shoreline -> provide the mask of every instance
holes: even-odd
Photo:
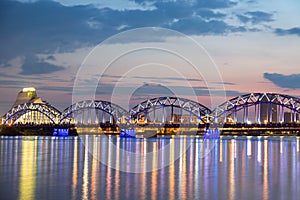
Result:
[[[78,136],[78,134],[74,126],[40,126],[36,127],[28,126],[1,126],[0,129],[0,136],[55,136],[54,133],[57,129],[64,129],[68,130],[68,136]]]
[[[61,125],[63,126],[40,126],[36,127],[28,126],[0,126],[0,136],[69,136],[92,135],[104,135],[119,136],[121,133],[113,132],[107,132],[103,131],[99,132],[83,132],[79,131],[73,126]],[[277,136],[291,137],[295,137],[300,136],[300,132],[296,133],[294,132],[290,133],[288,132],[280,133],[277,131],[271,132],[273,131],[255,131],[245,132],[247,131],[242,132],[236,131],[238,132],[231,132],[221,131],[220,136],[227,137],[238,137],[255,136],[259,136],[263,137],[268,136],[272,136],[279,137]],[[158,137],[165,137],[186,136],[190,136],[201,137],[205,134],[198,132],[197,134],[187,133],[167,133],[161,134],[163,133],[154,134]],[[57,129],[68,129],[68,134],[64,135],[54,134]],[[147,139],[147,134],[142,133],[141,136],[144,135]]]

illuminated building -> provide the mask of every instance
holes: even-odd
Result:
[[[36,89],[33,87],[28,87],[24,88],[19,92],[15,102],[12,107],[12,108],[22,104],[28,103],[43,104],[49,104],[45,101],[44,101],[39,97],[37,95]],[[28,123],[41,124],[46,124],[50,123],[50,119],[42,113],[37,111],[29,111],[27,112],[26,112],[17,119],[14,123],[17,124],[24,124]]]
[[[31,87],[27,87],[29,88],[24,88],[19,92],[15,102],[12,107],[14,107],[21,104],[28,103],[37,103],[46,104],[46,102],[42,101],[40,97],[37,97],[37,93],[35,88]]]

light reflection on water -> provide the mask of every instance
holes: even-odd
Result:
[[[85,136],[82,141],[80,137],[66,138],[42,137],[0,137],[0,189],[1,199],[123,199],[241,199],[297,199],[300,194],[299,180],[300,165],[299,138],[270,137],[266,139],[261,137],[230,138],[212,141],[205,141],[200,138],[192,138],[188,137],[156,139],[123,139],[118,137],[92,136]],[[141,168],[145,170],[149,165],[155,168],[165,159],[171,161],[175,159],[176,152],[183,153],[180,159],[167,167],[147,173],[128,173],[113,169],[115,168]],[[139,152],[143,153],[157,151],[166,146],[161,155],[153,154],[150,160],[146,157],[142,160],[129,159],[124,151],[116,151],[114,145],[129,152]],[[213,144],[212,148],[204,158],[198,155],[208,143]],[[100,156],[110,162],[114,168],[107,167],[99,161]]]

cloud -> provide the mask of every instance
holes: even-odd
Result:
[[[214,84],[223,85],[237,85],[235,83],[229,82],[214,82]]]
[[[109,8],[97,8],[91,5],[65,6],[57,2],[51,1],[34,1],[30,3],[19,2],[15,1],[1,0],[0,5],[0,11],[1,15],[0,22],[1,29],[0,34],[0,59],[1,63],[19,56],[24,56],[29,52],[33,54],[42,53],[47,54],[70,51],[85,46],[91,46],[97,44],[112,35],[124,30],[141,27],[150,26],[154,26],[172,28],[187,34],[221,34],[231,29],[236,32],[240,30],[226,24],[223,20],[226,15],[223,13],[214,11],[215,8],[223,8],[236,5],[230,1],[206,0],[191,4],[187,1],[172,1],[164,2],[158,1],[153,3],[156,9],[148,10],[116,10]],[[141,4],[146,2],[137,2]]]
[[[224,96],[222,95],[231,96],[238,96],[242,94],[238,91],[228,90],[224,91],[222,90],[210,89],[206,87],[190,87],[177,85],[175,86],[165,86],[158,84],[152,84],[144,83],[143,85],[138,87],[130,86],[118,86],[117,91],[119,92],[114,91],[116,86],[115,84],[100,84],[96,91],[96,95],[112,96],[113,95],[126,95],[133,93],[136,98],[139,97],[148,96],[149,98],[163,96],[172,96],[176,95],[183,96],[209,96],[211,91],[212,96]],[[87,85],[86,87],[78,88],[76,90],[76,95],[85,95],[93,93],[92,88]]]
[[[246,27],[233,25],[228,24],[225,19],[229,17],[224,9],[236,6],[235,2],[228,0],[212,0],[190,1],[181,0],[177,1],[135,1],[135,5],[144,7],[151,4],[151,9],[113,9],[110,7],[101,7],[91,4],[79,5],[81,3],[61,5],[59,0],[36,1],[22,0],[26,2],[4,0],[0,0],[0,63],[4,66],[9,67],[8,62],[17,57],[25,57],[27,61],[21,66],[23,75],[49,73],[61,70],[63,68],[49,63],[56,60],[50,56],[46,61],[34,60],[27,58],[33,55],[42,54],[50,55],[65,52],[71,52],[82,47],[93,46],[113,35],[129,29],[143,27],[161,27],[173,29],[186,34],[193,35],[221,35],[233,32],[243,32],[247,30]],[[257,12],[249,12],[244,15],[248,17],[255,23],[271,20],[271,14],[259,11]],[[142,41],[153,42],[163,42],[165,38],[137,37],[132,38],[135,42],[138,38]],[[125,42],[130,42],[130,38],[126,38]],[[32,66],[40,66],[39,69]],[[119,38],[119,43],[123,39]]]
[[[264,73],[264,78],[271,81],[272,82],[276,85],[282,88],[295,89],[299,89],[300,87],[300,74],[297,74],[285,75],[277,73]]]
[[[276,34],[280,36],[291,35],[295,35],[300,36],[300,27],[293,27],[295,28],[287,29],[283,29],[279,28],[275,29],[274,33],[275,31],[275,35]]]
[[[258,24],[264,22],[269,22],[274,21],[273,16],[273,14],[260,11],[255,11],[251,12],[246,12],[245,14],[241,14],[237,15],[237,17],[241,22],[246,23],[250,22],[250,23],[254,24]]]
[[[26,57],[25,61],[21,66],[22,71],[19,73],[22,75],[34,75],[47,74],[58,71],[64,70],[64,68],[63,67],[54,65],[47,62],[40,61],[35,57]]]
[[[175,1],[171,0],[162,1],[148,0],[131,0],[139,3],[144,3],[151,2],[152,4],[156,6],[162,3],[166,4],[175,3],[181,5],[188,5],[192,7],[216,9],[221,8],[226,8],[231,7],[237,4],[236,2],[229,0],[200,0],[198,1],[182,0]]]
[[[213,20],[207,21],[194,17],[196,18],[183,19],[179,20],[175,23],[168,27],[181,32],[183,31],[187,34],[195,35],[204,34],[202,35],[213,34],[221,34],[229,32],[235,28],[230,26],[225,23],[225,22],[217,20]]]

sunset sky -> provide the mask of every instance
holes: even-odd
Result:
[[[208,106],[208,89],[218,92],[224,85],[227,98],[250,92],[276,92],[300,97],[300,0],[262,0],[258,1],[250,0],[181,0],[144,1],[140,0],[22,0],[17,1],[7,0],[0,0],[0,78],[1,86],[0,113],[4,114],[12,105],[18,93],[23,87],[32,86],[37,88],[38,95],[58,108],[62,110],[72,103],[72,91],[76,75],[82,63],[88,63],[103,70],[102,60],[108,55],[113,55],[117,52],[112,49],[132,48],[143,45],[148,46],[155,43],[168,48],[179,49],[186,52],[190,52],[192,58],[209,67],[203,60],[201,56],[179,38],[174,38],[172,34],[164,35],[159,38],[145,34],[143,40],[138,40],[141,35],[124,40],[120,39],[117,43],[105,43],[106,53],[92,57],[91,52],[98,44],[119,33],[137,28],[148,27],[159,27],[173,30],[186,35],[202,46],[220,71],[221,81],[199,77],[186,65],[167,56],[163,57],[173,70],[185,73],[183,78],[165,69],[160,71],[158,66],[151,65],[151,60],[157,52],[143,52],[116,62],[114,68],[105,72],[105,78],[101,79],[97,98],[107,99],[116,84],[122,82],[121,87],[142,88],[146,98],[148,91],[158,96],[163,96],[162,91],[156,88],[155,84],[176,90],[179,95],[189,98],[190,94],[185,93],[185,85],[191,85],[199,101]],[[143,57],[144,64],[135,60]],[[137,63],[146,65],[135,69]],[[95,81],[99,80],[99,74],[95,73]],[[199,70],[203,69],[200,63]]]

